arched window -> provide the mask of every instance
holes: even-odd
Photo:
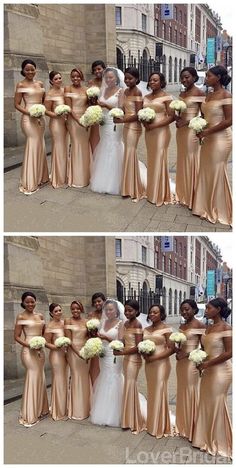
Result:
[[[184,69],[186,66],[186,59],[184,59],[183,66]]]
[[[180,308],[180,304],[182,303],[182,291],[180,291],[179,294],[179,306]]]
[[[183,296],[183,300],[186,300],[186,292],[184,292]]]
[[[116,283],[117,295],[117,299],[122,303],[124,303],[125,298],[124,297],[124,289],[123,285],[119,279],[117,279]]]
[[[162,63],[162,72],[166,78],[166,57],[164,54],[162,60],[163,60]]]
[[[141,76],[142,80],[147,82],[148,80],[148,55],[146,50],[144,48],[142,56],[142,71]]]
[[[172,290],[170,287],[169,292],[169,302],[168,315],[172,315]]]
[[[182,69],[182,60],[180,57],[179,62],[179,76],[180,78],[180,74]]]
[[[169,80],[168,80],[170,84],[172,81],[172,58],[170,55],[169,60]]]
[[[166,289],[164,286],[163,288],[162,303],[163,307],[166,308]]]
[[[142,313],[147,314],[148,310],[148,289],[147,282],[145,281],[143,282],[142,293],[141,310]]]
[[[178,295],[177,290],[175,290],[174,295],[174,315],[177,315],[178,313]]]
[[[177,80],[177,58],[175,58],[174,63],[174,81],[176,84]]]
[[[124,56],[120,48],[117,47],[116,50],[117,62],[117,66],[120,70],[124,71],[125,67],[124,62]]]

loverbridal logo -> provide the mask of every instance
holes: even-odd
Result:
[[[209,454],[205,452],[198,452],[193,451],[190,447],[184,447],[180,448],[177,452],[165,451],[155,451],[155,453],[151,451],[144,451],[144,450],[135,452],[134,450],[130,450],[129,447],[126,447],[125,452],[125,463],[128,464],[187,464],[211,464],[215,461],[218,464],[225,464],[226,460],[231,463],[231,460],[225,457],[217,456],[217,459]]]

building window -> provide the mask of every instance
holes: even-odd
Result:
[[[162,38],[165,39],[166,39],[166,25],[167,24],[163,23],[162,28]]]
[[[122,243],[121,239],[116,239],[115,243],[116,253],[116,257],[122,257]]]
[[[180,9],[179,16],[179,21],[182,25],[182,12]]]
[[[147,28],[147,16],[143,14],[142,15],[142,31],[146,32]]]
[[[182,278],[183,272],[183,268],[181,264],[179,266],[179,277]]]
[[[174,19],[177,20],[177,8],[178,7],[174,6]]]
[[[158,20],[155,20],[155,25],[154,23],[155,30],[154,34],[157,38],[159,35],[159,24]]]
[[[178,32],[177,34],[177,29],[175,29],[174,32],[174,42],[177,46],[177,36]]]
[[[147,263],[147,248],[143,246],[142,247],[142,263],[145,264]]]
[[[186,266],[184,266],[184,279],[186,280],[187,279],[186,274]]]
[[[177,252],[177,240],[175,237],[174,242],[174,252],[178,253]]]
[[[115,13],[116,25],[118,26],[122,24],[122,8],[120,7],[115,7]]]
[[[177,315],[178,313],[178,295],[177,290],[175,290],[174,295],[174,315]]]
[[[172,26],[170,26],[169,29],[169,41],[172,42]]]
[[[180,32],[179,35],[179,45],[182,46],[183,46],[182,40],[183,36],[182,32]]]
[[[170,287],[169,292],[169,307],[168,311],[169,315],[172,315],[172,290]]]
[[[172,260],[173,259],[169,258],[169,273],[172,274]]]
[[[175,260],[174,265],[174,276],[178,277],[177,276],[177,263]]]
[[[173,82],[172,81],[172,57],[169,57],[169,83]]]
[[[179,253],[182,257],[183,253],[182,248],[182,243],[180,243],[179,246]]]
[[[174,82],[177,82],[177,74],[178,68],[177,70],[178,65],[177,62],[177,58],[175,58],[174,63]]]

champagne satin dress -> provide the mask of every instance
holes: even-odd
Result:
[[[171,435],[171,429],[168,400],[168,381],[171,369],[170,359],[168,357],[160,360],[156,360],[149,363],[145,362],[145,371],[147,383],[147,432],[157,438],[160,438]],[[151,331],[151,330],[144,329],[144,333],[143,340],[147,339],[152,341],[156,344],[155,356],[166,350],[166,339],[165,334],[173,332],[169,327],[164,329]]]
[[[224,362],[205,369],[201,378],[198,415],[193,436],[192,445],[206,451],[212,455],[220,455],[224,457],[232,457],[232,429],[227,407],[226,399],[228,390],[232,380],[232,368],[231,359]],[[225,351],[223,337],[232,336],[232,330],[227,331],[210,333],[203,336],[203,341],[204,349],[208,355],[209,360],[215,358]]]
[[[39,421],[41,417],[45,416],[49,411],[44,370],[45,358],[45,354],[43,350],[35,350],[22,346],[21,357],[23,366],[25,367],[26,371],[22,400],[19,423],[27,427],[30,427]],[[39,318],[39,320],[17,320],[17,324],[22,325],[26,343],[29,343],[30,339],[36,336],[42,336],[43,327],[45,322]]]
[[[68,129],[71,140],[71,146],[68,165],[68,185],[71,187],[84,187],[89,185],[90,177],[90,160],[91,150],[89,140],[90,131],[79,125],[70,115],[68,118]],[[70,92],[65,94],[66,97],[70,97],[72,102],[72,109],[78,119],[82,116],[88,107],[87,100],[86,88],[82,88],[79,93]]]
[[[68,400],[68,415],[70,419],[74,419],[81,420],[89,417],[90,410],[90,403],[91,383],[89,373],[89,363],[82,359],[69,347],[67,357],[70,368],[70,382]],[[71,338],[72,342],[78,351],[83,347],[88,338],[87,335],[87,329],[85,323],[80,324],[81,320],[78,320],[78,324],[73,323],[65,325],[65,329],[71,331]]]
[[[197,137],[195,132],[191,129],[187,126],[176,129],[177,154],[176,177],[176,200],[182,204],[188,206],[191,210],[193,203],[193,199],[196,186],[199,168],[200,148],[199,140]],[[199,115],[201,103],[205,101],[205,96],[190,96],[185,98],[179,98],[185,102],[187,109],[181,113],[182,119],[187,123],[193,118]]]
[[[153,129],[145,132],[145,137],[147,152],[147,200],[159,207],[164,204],[171,203],[171,196],[168,167],[168,151],[171,135],[169,125],[167,125],[162,127]],[[151,100],[146,97],[144,99],[143,107],[151,107],[156,113],[154,123],[167,117],[165,102],[173,100],[171,96],[163,96],[152,100]]]
[[[50,412],[53,420],[64,420],[68,419],[67,403],[68,375],[68,369],[66,357],[66,353],[64,347],[54,350],[50,350],[49,357],[49,361],[51,366],[52,372],[51,400]],[[63,328],[51,328],[49,325],[46,330],[46,333],[52,333],[53,335],[52,343],[54,344],[56,339],[64,336],[64,332]]]
[[[139,200],[145,196],[146,192],[141,180],[139,164],[137,153],[137,148],[138,144],[142,131],[142,127],[140,122],[132,122],[124,124],[123,139],[124,137],[124,158],[122,179],[121,194],[123,196],[129,196],[133,199]],[[131,117],[136,114],[135,102],[142,102],[143,98],[138,96],[124,96],[124,108],[125,116]]]
[[[232,196],[227,174],[227,163],[232,147],[232,130],[229,128],[219,131],[204,138],[200,154],[200,166],[198,179],[193,204],[193,213],[206,219],[212,223],[219,222],[223,224],[232,224]],[[224,118],[223,106],[231,104],[232,100],[231,97],[219,100],[211,100],[202,104],[202,109],[204,116],[208,123],[208,127],[210,128],[220,123]]]
[[[137,380],[140,369],[142,365],[142,357],[137,353],[130,355],[125,355],[123,361],[124,383],[124,387],[122,403],[122,411],[121,426],[123,429],[130,428],[135,435],[145,429],[145,422],[141,412],[139,396],[137,385]],[[124,328],[124,334],[123,338],[125,345],[125,349],[129,349],[136,346],[135,339],[135,335],[143,334],[143,330],[138,328]]]
[[[37,191],[40,185],[48,182],[49,178],[46,156],[46,151],[44,138],[45,126],[45,122],[43,117],[37,118],[22,114],[21,121],[21,127],[23,132],[26,137],[26,144],[21,174],[19,191],[29,195]],[[25,107],[28,111],[33,104],[42,104],[42,100],[45,90],[42,88],[20,88],[19,92],[23,94],[23,99],[25,103]]]
[[[67,175],[68,155],[67,157],[68,149],[68,135],[65,117],[61,116],[56,118],[50,118],[49,128],[51,133],[52,141],[51,171],[51,183],[54,188],[62,187],[67,184]],[[52,112],[55,112],[55,108],[59,105],[64,105],[64,96],[46,96],[46,100],[53,102],[52,108]]]
[[[180,436],[185,437],[192,441],[193,433],[198,412],[199,395],[200,385],[200,377],[199,372],[194,363],[187,358],[187,357],[176,362],[177,387],[176,404],[176,431]],[[181,348],[184,352],[188,353],[199,347],[201,336],[205,333],[205,329],[201,329],[191,328],[193,329],[184,330],[180,329],[179,332],[184,333],[188,341],[182,344]]]

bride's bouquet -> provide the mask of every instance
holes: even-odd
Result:
[[[54,343],[56,347],[60,348],[64,347],[65,348],[65,352],[67,352],[68,346],[71,345],[71,340],[69,338],[65,337],[58,337],[55,341],[55,343]]]
[[[96,105],[97,103],[98,98],[100,94],[100,88],[96,86],[91,86],[93,87],[88,88],[86,92],[86,93],[88,97],[88,101],[90,105]]]
[[[187,339],[184,333],[178,332],[172,332],[169,338],[170,341],[174,342],[177,346],[179,349],[183,343],[187,341]]]
[[[186,110],[187,108],[186,104],[183,100],[177,99],[171,101],[169,107],[176,112],[177,112],[178,116],[180,116],[180,113]]]
[[[32,338],[31,338],[29,342],[29,345],[30,349],[34,349],[37,350],[39,355],[40,355],[40,350],[45,347],[46,341],[44,337],[40,336],[36,336]]]
[[[119,351],[123,350],[124,346],[123,342],[118,340],[114,340],[109,343],[109,347],[113,350]],[[116,363],[116,356],[114,356],[114,363]]]
[[[44,116],[46,111],[46,109],[44,105],[40,104],[33,104],[29,109],[29,113],[31,117],[37,118],[39,125],[41,125],[40,117]]]
[[[120,119],[124,117],[124,113],[122,109],[118,108],[114,108],[109,111],[108,115],[113,118],[117,118]],[[114,126],[114,131],[116,131],[116,123]]]
[[[156,348],[156,347],[155,343],[151,340],[146,339],[146,340],[141,341],[138,345],[138,352],[141,354],[146,355],[150,355],[154,353]]]
[[[154,110],[149,107],[147,107],[138,111],[138,119],[141,123],[142,122],[150,123],[154,121],[156,114]]]
[[[196,134],[200,133],[207,125],[208,123],[206,120],[199,116],[195,116],[197,117],[192,118],[189,123],[188,127],[192,129],[196,132]],[[200,137],[199,141],[201,145],[203,143],[202,139]]]
[[[189,355],[188,359],[194,363],[197,366],[203,362],[207,357],[208,355],[206,352],[199,348],[197,348],[189,353]],[[200,377],[202,376],[202,371],[200,370],[199,369]]]
[[[87,340],[85,344],[81,349],[79,353],[82,358],[88,361],[88,359],[90,359],[96,356],[98,356],[103,357],[105,353],[104,352],[102,341],[100,338],[91,338]]]
[[[79,121],[81,125],[87,128],[93,125],[98,124],[103,125],[104,121],[103,111],[102,110],[101,106],[97,105],[93,105],[95,106],[88,107],[85,112],[82,116]]]
[[[100,321],[97,319],[91,319],[87,321],[86,326],[91,336],[96,336],[100,325]]]
[[[70,106],[62,104],[63,105],[60,105],[56,106],[55,110],[55,114],[59,116],[64,116],[65,120],[67,120],[68,114],[69,112],[70,114],[71,110]]]

